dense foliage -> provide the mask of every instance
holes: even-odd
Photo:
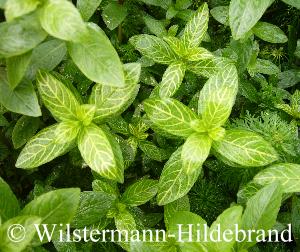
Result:
[[[29,251],[196,251],[219,252],[300,251],[300,143],[298,133],[300,120],[300,0],[100,0],[0,0],[0,251],[7,252]],[[60,224],[63,231],[69,223],[72,229],[88,227],[124,230],[163,229],[170,234],[176,230],[178,224],[209,224],[211,233],[218,224],[227,229],[234,229],[234,224],[239,224],[242,229],[276,229],[279,233],[291,223],[293,242],[205,242],[181,243],[174,237],[163,243],[135,242],[61,242],[56,229],[51,242],[39,240],[33,224]],[[14,243],[7,235],[9,227],[17,222],[26,228],[26,239]]]

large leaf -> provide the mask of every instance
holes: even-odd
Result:
[[[255,35],[261,39],[268,42],[273,43],[286,43],[288,40],[287,36],[285,34],[278,26],[265,22],[258,22],[253,28],[252,30]]]
[[[190,125],[193,120],[199,119],[194,112],[180,102],[174,99],[170,98],[165,99],[147,99],[144,103],[144,108],[148,116],[153,123],[161,129],[167,132],[178,136],[187,137],[194,132]]]
[[[262,16],[265,11],[275,0],[254,0],[250,1],[246,0],[231,0],[229,8],[229,22],[233,37],[236,40],[242,38],[259,20]]]
[[[92,16],[97,9],[100,4],[103,1],[101,0],[78,0],[76,4],[77,7],[82,17],[85,21],[88,21]]]
[[[92,93],[89,99],[89,104],[96,104],[96,109],[94,119],[96,122],[100,122],[103,120],[112,116],[116,116],[124,112],[133,101],[138,93],[139,87],[138,83],[140,74],[141,68],[140,64],[134,63],[124,64],[125,82],[126,86],[121,88],[97,84],[93,88]]]
[[[158,181],[150,179],[141,179],[128,187],[124,193],[121,198],[121,202],[131,206],[136,206],[144,204],[156,195],[158,188]]]
[[[59,124],[55,124],[42,130],[29,141],[25,146],[21,152],[18,158],[16,163],[16,167],[20,168],[29,169],[37,167],[48,162],[61,155],[62,155],[72,148],[74,144],[73,142],[63,143],[57,143],[57,135],[56,131]]]
[[[122,155],[119,145],[113,137],[102,129],[93,124],[91,124],[82,130],[79,136],[78,143],[78,147],[83,158],[90,168],[98,173],[102,176],[109,179],[115,180],[121,183],[123,182],[123,171],[124,167]]]
[[[5,5],[5,16],[7,21],[12,21],[13,19],[24,15],[35,10],[40,3],[40,1],[38,0],[28,0],[24,1],[20,0],[8,0]]]
[[[16,19],[10,22],[4,22],[0,23],[0,32],[3,36],[0,37],[0,57],[10,57],[22,54],[32,49],[36,46],[46,38],[47,34],[42,28],[39,23],[36,13],[26,15]]]
[[[276,164],[269,167],[263,170],[257,174],[254,178],[254,182],[262,185],[266,185],[270,184],[274,182],[277,182],[282,185],[283,191],[284,193],[299,192],[300,192],[300,165],[298,164],[286,163],[282,163],[280,164]]]
[[[68,42],[67,46],[70,55],[74,62],[78,67],[90,80],[106,85],[118,87],[124,87],[125,85],[123,69],[121,62],[114,48],[105,34],[97,25],[91,24],[87,26],[88,31],[85,35],[80,42]]]
[[[39,71],[37,75],[37,81],[39,92],[42,97],[43,101],[45,105],[50,111],[54,117],[58,120],[77,120],[77,111],[79,104],[72,92],[61,82],[52,75],[44,71]]]
[[[186,174],[182,168],[182,164],[181,155],[182,148],[180,148],[176,151],[175,151],[165,165],[159,180],[159,187],[158,191],[157,200],[159,205],[164,205],[174,201],[186,195],[193,185],[197,179],[202,169],[197,169],[194,173]]]
[[[41,112],[37,97],[33,86],[31,82],[25,81],[21,83],[13,90],[11,88],[9,84],[7,78],[5,69],[0,68],[0,102],[4,107],[13,112],[22,114],[30,116],[37,117],[41,115]]]
[[[209,79],[204,86],[201,91],[199,96],[198,109],[198,114],[201,114],[202,118],[204,124],[207,129],[213,129],[217,128],[221,126],[225,123],[229,116],[233,107],[238,89],[238,76],[237,71],[235,66],[230,64]]]
[[[278,155],[272,146],[259,135],[253,132],[249,131],[236,129],[227,130],[225,136],[222,140],[213,142],[213,146],[214,150],[223,156],[230,161],[239,165],[244,166],[255,167],[264,166],[270,164],[278,159]]]
[[[85,23],[84,23],[79,12],[76,8],[71,2],[63,0],[47,0],[40,10],[39,15],[40,21],[43,28],[52,36],[63,40],[72,41],[77,41],[87,32]]]

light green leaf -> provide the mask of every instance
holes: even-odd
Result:
[[[40,122],[39,118],[34,117],[22,116],[17,122],[14,127],[12,133],[12,140],[14,148],[17,149],[24,145],[36,132],[39,127],[40,123]]]
[[[159,37],[162,37],[167,35],[167,31],[165,27],[165,23],[163,21],[159,20],[157,20],[153,18],[149,15],[145,15],[143,18],[144,21],[147,27],[150,31],[150,32]]]
[[[125,210],[115,216],[115,223],[117,230],[124,230],[129,232],[130,235],[130,231],[135,230],[136,230],[136,225],[134,217],[126,210]]]
[[[90,24],[87,28],[88,28],[88,32],[83,38],[80,42],[68,42],[68,51],[70,55],[74,62],[77,66],[84,74],[88,78],[93,81],[105,85],[113,86],[118,87],[124,87],[125,85],[123,69],[121,62],[114,48],[105,34],[97,25]]]
[[[184,77],[185,71],[185,65],[182,63],[172,63],[167,69],[163,75],[162,80],[159,87],[159,94],[161,98],[165,98],[173,96],[176,92],[180,86]]]
[[[141,179],[128,187],[124,193],[121,198],[121,202],[127,205],[134,206],[136,206],[144,204],[148,201],[155,196],[158,190],[158,181],[150,179]]]
[[[21,81],[25,73],[31,59],[31,52],[27,52],[27,53],[20,55],[8,58],[7,58],[6,62],[7,70],[7,75],[8,81],[10,85],[11,89],[14,89]]]
[[[199,45],[203,39],[204,35],[208,28],[209,12],[207,3],[203,3],[193,15],[186,25],[181,39],[187,47],[191,48],[199,46]]]
[[[175,7],[175,8],[179,10],[183,10],[189,8],[193,3],[193,1],[191,0],[176,0]]]
[[[139,147],[144,153],[146,155],[151,159],[158,161],[160,161],[160,162],[169,158],[170,154],[166,149],[160,148],[156,146],[153,142],[145,140],[140,140],[138,143]]]
[[[275,0],[254,0],[250,1],[246,0],[231,0],[229,7],[229,22],[233,37],[236,40],[243,38],[244,35],[251,30],[253,26],[257,23],[262,16],[266,10]]]
[[[247,201],[259,191],[262,187],[262,186],[251,181],[245,185],[238,191],[237,196],[237,203],[242,205],[246,205]]]
[[[117,183],[115,183],[111,181],[106,181],[97,179],[92,182],[93,191],[107,193],[107,194],[111,194],[117,196],[119,196],[119,192],[117,187]]]
[[[100,122],[109,117],[113,116],[117,116],[124,112],[133,101],[138,93],[139,87],[138,83],[140,74],[141,68],[140,64],[134,63],[124,64],[125,82],[126,86],[121,88],[103,85],[101,84],[96,84],[93,88],[89,101],[90,104],[95,104],[96,108],[94,120],[96,122]]]
[[[98,173],[102,176],[109,179],[115,180],[121,183],[123,182],[123,171],[124,167],[122,155],[121,150],[118,144],[114,138],[109,134],[99,127],[93,124],[91,124],[82,130],[79,136],[78,143],[78,147],[83,158],[90,168]]]
[[[119,26],[127,16],[127,10],[125,6],[113,1],[104,7],[102,14],[102,17],[105,23],[110,30],[113,30]]]
[[[147,114],[147,115],[154,124],[161,129],[171,134],[183,137],[187,137],[195,132],[190,125],[192,121],[197,119],[197,115],[191,110],[180,102],[174,99],[170,98],[164,99],[147,99],[144,103],[144,108]]]
[[[274,149],[271,144],[264,140],[261,136],[256,133],[250,131],[235,129],[230,129],[232,130],[227,130],[225,135],[222,140],[213,142],[213,146],[214,150],[227,159],[232,162],[242,166],[255,167],[264,166],[270,164],[278,159],[278,155]]]
[[[80,193],[80,199],[78,208],[71,224],[72,227],[77,228],[82,228],[89,225],[99,222],[101,218],[105,217],[107,213],[114,203],[116,198],[114,195],[101,192],[86,191]]]
[[[227,120],[230,115],[232,108],[234,104],[236,95],[238,90],[238,76],[237,71],[235,66],[230,64],[216,74],[211,77],[206,83],[202,89],[199,96],[198,109],[198,114],[202,116],[202,119],[205,126],[209,130],[217,128],[223,125]]]
[[[49,110],[52,114],[57,120],[77,120],[77,108],[79,107],[79,103],[73,94],[63,83],[58,80],[52,75],[44,71],[39,71],[37,75],[37,80],[38,88],[39,92],[42,97],[44,104]]]
[[[16,18],[24,15],[35,10],[40,3],[40,1],[38,0],[7,0],[5,6],[5,16],[7,21],[11,21]]]
[[[80,105],[77,109],[77,117],[79,121],[81,121],[84,126],[87,126],[93,121],[96,109],[96,106],[91,104],[82,104],[84,105]]]
[[[271,62],[272,61],[257,58],[255,63],[249,67],[248,68],[249,73],[254,75],[256,73],[260,73],[269,75],[278,74],[280,73],[280,70],[278,66]]]
[[[84,21],[88,21],[92,16],[95,12],[99,6],[101,4],[102,0],[78,0],[76,4],[77,7]]]
[[[71,2],[63,0],[47,0],[40,10],[39,15],[41,24],[44,30],[48,32],[52,36],[63,40],[72,41],[77,41],[81,39],[87,32],[86,26],[79,12],[76,8]]]
[[[56,138],[56,143],[61,144],[66,144],[76,139],[82,127],[81,123],[78,121],[63,121],[65,122],[60,122],[56,128],[55,134],[56,134],[55,140]]]
[[[175,53],[165,41],[160,38],[157,37],[152,35],[143,34],[141,35],[137,35],[130,38],[130,42],[142,55],[147,57],[153,60],[158,63],[165,64],[170,64],[174,62],[178,59],[178,57]]]
[[[286,43],[288,40],[287,36],[285,34],[278,26],[265,22],[258,22],[252,29],[253,33],[258,37],[263,40],[272,43]]]
[[[246,208],[243,215],[241,225],[241,229],[246,230],[262,230],[266,231],[272,228],[276,222],[277,215],[279,211],[281,203],[282,195],[281,187],[277,183],[273,183],[263,188],[256,193],[253,197],[248,200]],[[238,244],[239,249],[245,248],[244,249],[248,248],[252,246],[256,243],[255,239],[257,235],[257,232],[251,233],[251,237],[247,237],[243,243]],[[250,238],[254,242],[246,242]]]
[[[300,190],[300,165],[296,164],[288,163],[282,163],[280,164],[276,164],[269,167],[263,170],[256,175],[253,180],[254,182],[264,186],[270,184],[274,182],[277,182],[282,185],[283,191],[284,193],[299,192]]]
[[[2,223],[14,217],[19,214],[20,209],[19,202],[7,183],[0,177],[0,219]],[[1,222],[0,225],[1,227]]]
[[[214,19],[218,21],[220,23],[227,26],[229,25],[229,6],[218,6],[211,9],[210,12]]]
[[[281,0],[287,4],[299,9],[300,9],[300,4],[298,0]]]
[[[206,49],[202,47],[198,47],[194,48],[190,48],[188,51],[187,59],[190,61],[200,61],[214,58],[213,54]]]
[[[4,22],[0,23],[0,34],[6,34],[0,37],[0,57],[10,57],[19,55],[24,53],[32,49],[36,46],[46,38],[47,34],[42,28],[39,23],[38,18],[36,13],[26,15],[16,19],[10,22]]]
[[[40,132],[27,142],[26,146],[24,147],[19,156],[16,163],[16,167],[25,169],[29,169],[37,167],[50,161],[57,157],[62,155],[72,148],[75,142],[70,142],[62,144],[58,144],[56,137],[56,130],[59,124],[55,124],[40,131]]]
[[[14,90],[11,89],[8,83],[6,71],[2,68],[0,68],[0,102],[4,107],[13,112],[35,117],[41,116],[41,112],[37,97],[33,86],[31,82],[23,82],[18,85]]]
[[[182,170],[188,174],[194,173],[196,169],[201,169],[202,165],[209,155],[212,142],[212,140],[208,135],[196,133],[194,133],[188,137],[183,146],[181,154],[182,164]]]
[[[180,148],[176,151],[175,151],[165,165],[160,178],[157,199],[159,205],[165,205],[178,199],[186,195],[192,187],[197,179],[201,171],[201,169],[196,170],[195,173],[187,174],[183,171],[182,166],[181,154],[182,148]]]
[[[163,0],[165,1],[157,0],[140,0],[140,1],[150,5],[158,6],[165,9],[169,9],[167,8],[172,4],[172,0]]]

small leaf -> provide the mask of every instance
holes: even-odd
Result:
[[[66,144],[70,142],[73,142],[77,137],[79,133],[82,126],[79,121],[67,121],[63,122],[60,122],[56,128],[55,134],[56,134],[55,140],[56,138],[56,143],[61,144]]]
[[[130,231],[136,230],[136,225],[134,217],[127,211],[123,211],[116,216],[115,217],[115,223],[117,230],[125,230],[129,232],[130,234]]]
[[[40,1],[38,0],[28,0],[24,1],[20,0],[7,0],[5,6],[5,16],[7,21],[11,21],[16,18],[22,16],[31,12],[35,10],[40,3]]]
[[[76,4],[77,7],[84,21],[88,21],[92,16],[95,12],[99,6],[101,4],[102,0],[78,0]]]
[[[127,205],[134,206],[138,206],[144,204],[156,195],[158,188],[158,181],[150,179],[141,179],[128,187],[124,193],[121,198],[121,202]]]
[[[140,140],[138,144],[140,149],[151,159],[158,161],[160,161],[160,162],[169,158],[170,154],[167,150],[157,147],[153,142],[144,140]]]
[[[298,0],[281,0],[287,4],[299,9],[300,9],[300,2],[299,4]]]
[[[263,40],[272,43],[286,43],[288,40],[287,36],[284,33],[278,26],[265,22],[258,22],[252,29],[253,33],[258,37]]]
[[[280,73],[280,70],[278,66],[271,62],[272,61],[257,58],[255,63],[249,67],[248,66],[248,70],[251,75],[252,72],[254,76],[255,73],[260,73],[269,75],[278,74]]]
[[[119,190],[118,192],[117,184],[111,181],[107,181],[96,179],[98,180],[94,180],[92,184],[93,190],[93,191],[107,193],[107,194],[111,194],[117,196],[119,196]]]
[[[278,159],[278,155],[270,143],[266,142],[261,136],[253,132],[244,130],[233,129],[231,130],[227,130],[225,135],[223,139],[219,141],[213,143],[214,150],[224,157],[232,162],[242,166],[255,167],[264,166],[270,164]]]
[[[110,30],[113,30],[119,26],[127,16],[127,10],[125,6],[120,4],[116,2],[110,2],[109,4],[105,6],[102,13],[102,17],[105,23]]]
[[[80,105],[77,109],[77,117],[79,121],[81,121],[84,126],[87,126],[93,121],[96,109],[96,106],[91,104],[82,104],[84,105]]]
[[[220,23],[227,26],[229,25],[229,7],[227,6],[218,6],[211,9],[210,12],[214,19],[218,21]]]
[[[167,35],[167,31],[165,27],[165,23],[163,21],[159,20],[157,20],[148,15],[147,15],[143,17],[143,19],[147,27],[150,31],[150,32],[159,37],[162,37]]]

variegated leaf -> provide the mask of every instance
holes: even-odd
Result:
[[[270,23],[264,22],[258,22],[252,29],[253,33],[258,37],[263,40],[272,43],[286,43],[288,40],[288,38],[282,30],[277,26]]]
[[[134,217],[126,210],[124,211],[123,211],[116,216],[115,217],[115,223],[117,230],[121,230],[120,231],[124,230],[129,232],[133,230],[136,230],[136,225]]]
[[[78,121],[66,121],[58,124],[58,125],[55,132],[56,136],[56,142],[60,144],[65,144],[72,141],[76,139],[81,128],[81,123]]]

